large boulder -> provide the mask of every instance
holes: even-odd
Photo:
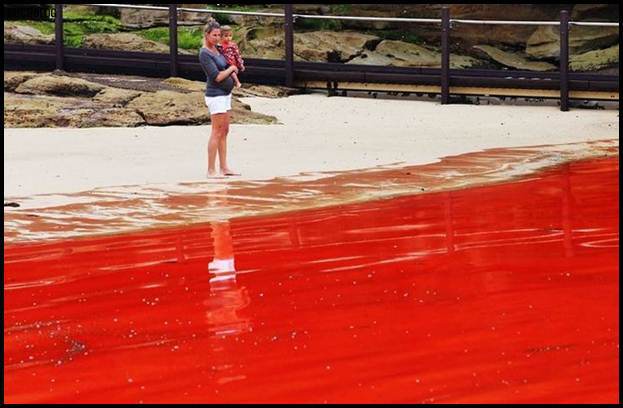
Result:
[[[121,24],[124,28],[133,29],[141,29],[156,26],[168,26],[169,22],[169,11],[132,9],[126,8],[122,8],[120,11],[120,18]]]
[[[122,108],[114,108],[93,104],[89,99],[68,97],[22,95],[10,93],[4,93],[4,126],[8,128],[35,127],[134,127],[144,124],[144,119],[133,110]]]
[[[606,48],[618,43],[619,37],[619,31],[618,27],[578,26],[572,26],[569,32],[569,51],[570,55],[583,53],[592,50],[597,49]],[[558,58],[560,54],[560,32],[558,26],[541,26],[534,31],[527,41],[526,46],[526,54],[534,58]]]
[[[169,14],[168,10],[152,10],[130,9],[120,9],[120,20],[123,27],[131,29],[139,29],[148,28],[156,26],[169,26]],[[197,25],[206,24],[212,17],[210,13],[186,11],[178,11],[178,17],[177,21],[178,25]],[[178,8],[201,9],[205,9],[208,4],[178,4]]]
[[[29,71],[4,71],[4,92],[12,92],[22,83],[39,75],[38,73]]]
[[[82,97],[93,97],[105,88],[105,86],[91,82],[78,78],[56,75],[39,75],[25,81],[15,88],[15,92],[20,94],[43,95],[69,96]]]
[[[49,35],[45,35],[35,28],[30,26],[4,21],[4,44],[23,44],[27,45],[50,44],[55,44],[55,37],[53,34]]]
[[[313,31],[294,34],[294,52],[296,59],[315,62],[345,62],[359,55],[367,48],[372,48],[380,41],[380,37],[348,31],[338,32],[324,31]],[[248,45],[244,52],[246,56],[251,57],[275,59],[283,59],[285,54],[283,45],[284,39],[282,34],[266,38],[248,41]]]
[[[144,118],[148,125],[162,126],[169,125],[198,125],[210,123],[210,115],[205,103],[203,92],[196,92],[182,93],[167,91],[159,91],[154,93],[145,93],[130,102],[126,107],[136,110]],[[250,111],[250,107],[233,97],[232,104],[232,123],[243,123],[264,124],[277,123],[276,118]]]
[[[194,81],[178,77],[172,77],[161,81],[164,83],[172,86],[179,89],[191,92],[205,92],[206,86],[206,82],[202,81]]]
[[[493,60],[507,67],[523,70],[538,71],[554,71],[558,67],[547,62],[539,61],[530,61],[524,53],[516,52],[504,51],[492,46],[486,45],[478,45],[473,47],[481,51]]]
[[[92,34],[85,37],[83,45],[84,48],[107,49],[129,51],[147,52],[154,53],[168,54],[171,51],[168,45],[146,39],[136,34],[128,33],[103,33],[101,34]],[[178,53],[189,55],[196,53],[178,48]]]
[[[619,4],[589,4],[574,4],[570,15],[571,21],[619,21]]]
[[[142,92],[131,90],[117,88],[107,87],[101,91],[93,97],[93,101],[96,102],[108,105],[112,107],[124,107],[132,100],[140,96]]]
[[[618,66],[619,58],[619,44],[606,49],[589,51],[582,54],[571,55],[569,61],[569,66],[572,71],[595,71],[611,67],[615,65]]]
[[[250,106],[242,102],[238,98],[233,98],[232,101],[231,122],[235,124],[277,124],[279,123],[276,117],[268,115],[266,115],[251,111]]]
[[[169,125],[196,125],[210,123],[210,116],[205,103],[203,94],[199,92],[183,93],[168,91],[158,91],[153,93],[144,93],[128,103],[127,107],[135,110],[140,113],[148,124],[160,126]]]
[[[373,51],[365,51],[359,56],[347,62],[352,64],[399,66],[424,67],[437,68],[441,66],[441,55],[439,51],[414,44],[400,41],[386,40],[380,43]],[[451,68],[462,68],[478,66],[480,61],[472,57],[452,54],[450,58],[450,64]]]

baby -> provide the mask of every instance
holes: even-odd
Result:
[[[220,46],[221,46],[221,52],[226,59],[229,65],[236,66],[239,70],[241,72],[245,70],[244,63],[243,59],[241,58],[239,49],[235,42],[233,42],[233,33],[231,27],[227,25],[223,25],[221,28],[221,32],[222,38]],[[240,88],[241,84],[236,73],[233,73],[231,76],[235,83],[236,87]]]

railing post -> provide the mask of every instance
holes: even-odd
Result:
[[[450,15],[448,7],[442,7],[442,19],[441,42],[442,59],[441,64],[441,104],[449,104],[449,57],[449,42],[450,20]]]
[[[293,61],[293,25],[294,21],[293,16],[293,4],[284,4],[285,24],[285,83],[287,87],[293,87],[294,78]]]
[[[169,4],[169,33],[170,51],[171,77],[178,77],[178,65],[177,61],[178,57],[178,47],[177,24],[177,4]]]
[[[64,70],[64,52],[63,29],[63,4],[55,4],[55,35],[56,57],[56,70]]]
[[[569,14],[567,10],[562,10],[560,16],[560,61],[559,65],[560,77],[560,111],[568,111],[569,91],[568,73],[569,59]]]

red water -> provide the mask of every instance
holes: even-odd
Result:
[[[611,402],[619,402],[618,249],[619,245],[618,158],[574,163],[509,183],[358,204],[127,235],[5,248],[4,303],[4,402]],[[208,272],[208,264],[223,270]]]

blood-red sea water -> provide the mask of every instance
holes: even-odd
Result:
[[[4,402],[131,402],[414,402],[459,403],[521,402],[566,403],[574,402],[615,403],[619,401],[619,170],[617,158],[574,162],[507,183],[354,204],[121,235],[4,247]]]

